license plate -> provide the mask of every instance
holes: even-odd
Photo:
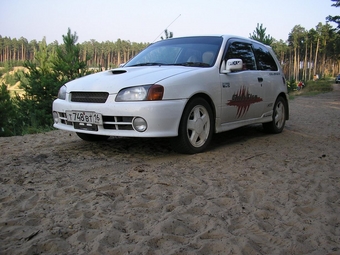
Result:
[[[98,113],[93,112],[75,111],[66,111],[67,119],[68,121],[73,122],[88,123],[93,124],[97,124],[101,125],[103,123],[102,119],[102,115]]]

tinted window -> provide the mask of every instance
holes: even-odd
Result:
[[[276,63],[267,48],[263,46],[258,44],[254,44],[253,47],[254,47],[254,51],[256,58],[257,62],[257,66],[258,70],[266,70],[277,71],[278,69]]]
[[[238,42],[234,41],[229,46],[227,51],[226,58],[227,59],[235,58],[242,59],[243,63],[243,70],[256,70],[255,58],[252,49],[251,44],[246,43],[242,42]]]

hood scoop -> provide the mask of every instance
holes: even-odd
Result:
[[[112,74],[115,75],[122,74],[127,72],[128,71],[124,70],[120,69],[122,70],[112,70]]]

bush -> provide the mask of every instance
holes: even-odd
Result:
[[[15,74],[11,74],[7,73],[5,76],[5,82],[7,85],[14,86],[16,84],[17,80],[15,76]]]
[[[6,136],[10,136],[17,135],[18,128],[17,125],[17,108],[10,96],[10,94],[5,84],[0,85],[0,110],[1,114],[0,123],[0,135],[1,137]]]
[[[297,90],[297,85],[296,81],[292,78],[288,81],[287,80],[288,93],[289,93],[293,92]]]

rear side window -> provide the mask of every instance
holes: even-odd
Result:
[[[229,46],[227,50],[226,56],[226,60],[229,59],[235,58],[240,59],[242,59],[243,63],[243,70],[256,70],[256,65],[254,53],[253,53],[251,44],[243,42],[233,41]]]
[[[278,68],[275,61],[270,53],[267,48],[261,45],[254,43],[253,46],[253,48],[255,55],[257,63],[257,69],[263,71],[276,71],[279,69]]]

